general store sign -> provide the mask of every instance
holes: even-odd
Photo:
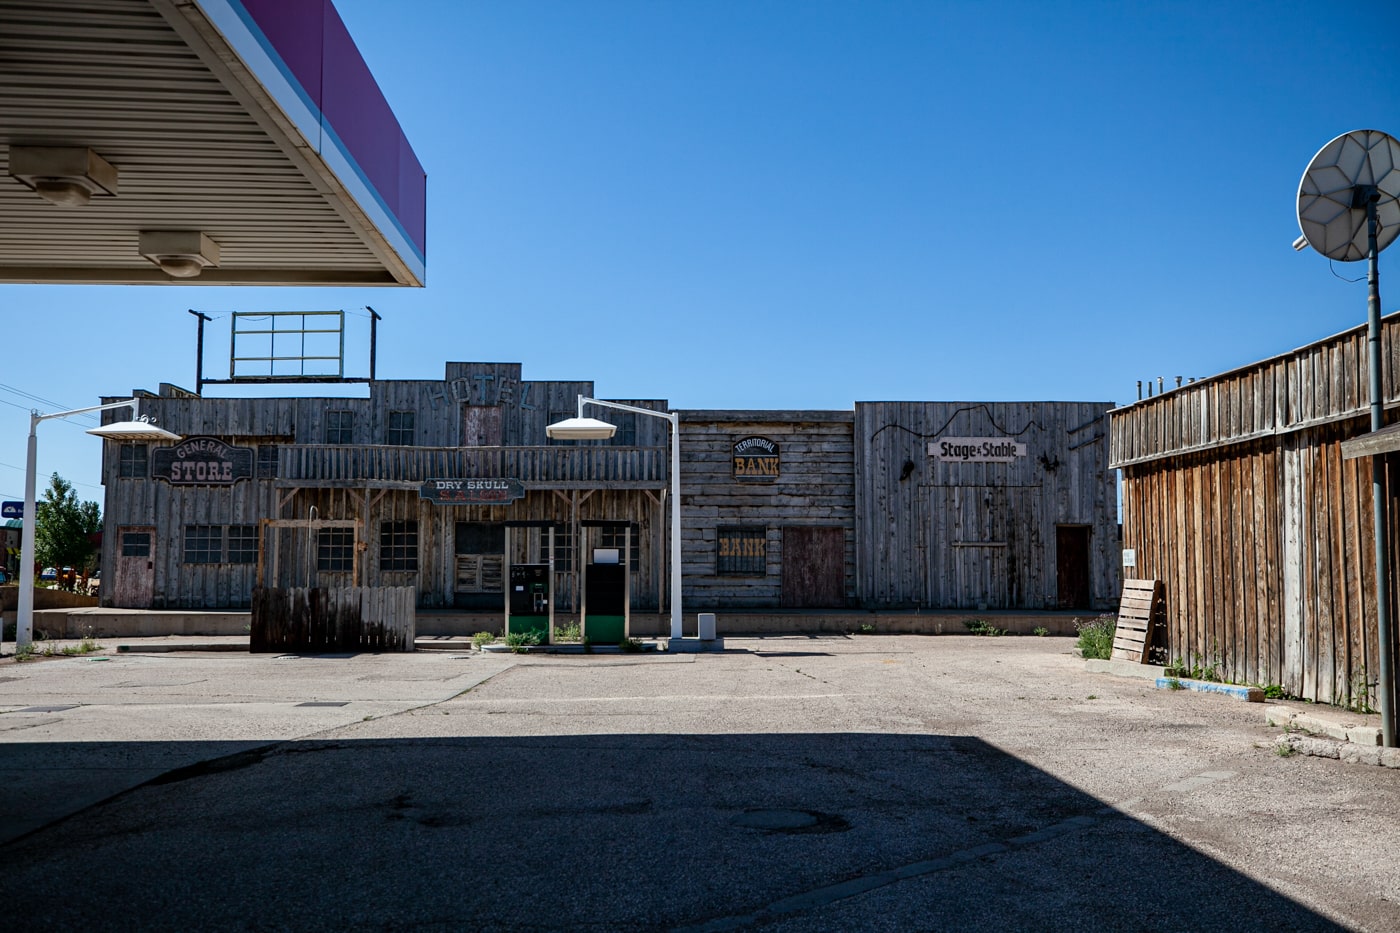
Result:
[[[507,504],[524,497],[526,489],[521,481],[511,478],[473,478],[465,479],[433,478],[425,481],[420,488],[420,498],[429,500],[437,504],[452,505]]]
[[[239,481],[252,478],[254,474],[254,450],[250,447],[234,447],[214,437],[193,437],[171,447],[159,447],[151,452],[151,472],[153,478],[164,480],[173,485],[206,485],[229,486]]]
[[[778,445],[770,439],[759,436],[750,436],[737,441],[733,446],[733,474],[736,479],[747,482],[767,482],[776,481],[780,474],[780,455]]]
[[[1006,437],[946,437],[928,442],[928,454],[935,459],[956,462],[987,462],[1010,463],[1027,456],[1027,445]]]

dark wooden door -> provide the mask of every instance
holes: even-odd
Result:
[[[844,605],[845,536],[843,528],[822,526],[792,526],[783,529],[783,552],[780,603],[783,607],[802,608],[840,607]]]
[[[123,526],[118,529],[115,571],[112,575],[114,584],[110,606],[124,608],[150,608],[153,602],[154,582],[154,550],[156,542],[155,528],[151,526]]]
[[[1091,595],[1089,565],[1089,546],[1091,529],[1087,526],[1056,526],[1056,554],[1058,607],[1064,609],[1089,609],[1091,604]]]

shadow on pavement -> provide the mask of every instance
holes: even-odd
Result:
[[[1339,930],[1324,917],[980,740],[945,735],[837,734],[625,735],[306,741],[254,748],[230,743],[228,756],[176,770],[0,848],[0,890],[19,929],[828,930],[1134,930]],[[43,760],[132,760],[169,754],[168,743],[6,747],[42,767]]]

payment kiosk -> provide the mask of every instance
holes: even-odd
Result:
[[[505,568],[506,590],[504,630],[506,634],[535,633],[542,645],[552,642],[554,631],[553,567],[554,543],[554,526],[548,522],[507,522],[505,529]],[[545,562],[511,563],[516,549],[513,539],[525,535],[526,551],[538,554],[542,551],[546,558]],[[531,540],[537,537],[529,532],[538,528],[538,542]]]

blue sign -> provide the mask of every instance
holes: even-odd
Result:
[[[5,501],[0,504],[0,518],[23,518],[24,508],[24,503],[16,501]]]

